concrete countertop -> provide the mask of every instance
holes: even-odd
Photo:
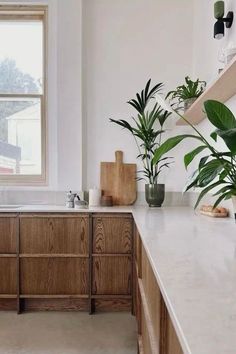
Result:
[[[92,207],[79,209],[71,208],[67,208],[66,206],[56,205],[46,205],[42,204],[43,205],[9,205],[1,206],[0,204],[0,213],[11,213],[9,212],[18,213],[23,213],[27,212],[36,213],[48,213],[52,212],[63,213],[118,213],[131,213],[132,211],[132,207],[127,206],[99,207]]]
[[[197,214],[190,208],[176,208],[146,209],[133,209],[133,215],[149,258],[183,349],[185,353],[198,354],[236,354],[236,349],[236,225],[234,219],[219,219],[211,218]]]
[[[12,209],[0,209],[0,213],[7,212],[21,213],[26,212],[109,212],[132,213],[157,280],[184,352],[194,354],[236,354],[236,349],[236,227],[234,219],[216,219],[200,215],[189,208],[184,207],[151,209],[147,207],[115,207],[105,208],[101,207],[78,210],[57,206],[35,205]]]

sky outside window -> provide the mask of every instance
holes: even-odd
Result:
[[[42,34],[43,28],[42,22],[38,21],[23,22],[19,21],[10,22],[6,21],[2,21],[0,24],[0,63],[6,59],[10,59],[14,61],[16,66],[22,73],[30,75],[38,85],[38,92],[41,93],[42,88],[43,66],[43,59],[42,44],[43,38]],[[31,90],[35,92],[35,89]]]

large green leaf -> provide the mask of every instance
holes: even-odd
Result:
[[[204,107],[208,118],[211,123],[216,127],[221,130],[228,130],[234,128],[236,128],[236,120],[233,114],[223,103],[213,100],[208,100],[204,102]]]
[[[218,181],[214,183],[203,189],[200,194],[194,207],[196,209],[202,199],[209,191],[218,186],[227,182],[222,181]]]
[[[222,200],[226,199],[230,199],[233,194],[233,193],[230,189],[229,191],[222,194],[216,201],[213,206],[213,209],[217,207],[220,203]]]
[[[223,164],[217,159],[214,159],[205,164],[203,168],[200,171],[198,179],[198,186],[200,187],[204,187],[208,185],[210,183],[219,175],[223,168]]]
[[[197,186],[198,178],[199,171],[197,170],[195,170],[192,174],[188,180],[186,185],[185,186],[183,190],[183,194],[184,193],[191,189],[192,188],[196,187]]]
[[[231,128],[233,129],[225,130],[217,130],[216,133],[218,135],[222,138],[229,149],[233,154],[236,154],[236,128]]]
[[[195,135],[191,135],[186,134],[182,135],[181,135],[170,138],[165,141],[160,147],[155,150],[153,161],[153,164],[156,164],[162,156],[172,149],[185,139],[187,138],[191,138],[196,139],[201,141],[203,140],[199,137]]]
[[[197,155],[205,149],[208,147],[204,145],[203,145],[201,146],[200,146],[196,148],[184,156],[184,160],[185,168],[189,167],[188,166],[193,160]]]

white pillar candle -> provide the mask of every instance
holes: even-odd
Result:
[[[94,206],[92,207],[99,206],[100,206],[101,192],[102,191],[97,188],[91,188],[93,189],[89,189],[89,206]]]

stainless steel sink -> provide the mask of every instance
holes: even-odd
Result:
[[[0,205],[0,209],[17,209],[22,207],[22,205]]]

